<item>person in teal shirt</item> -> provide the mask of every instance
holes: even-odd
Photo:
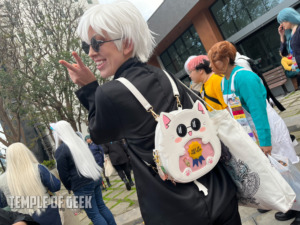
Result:
[[[260,147],[265,154],[271,154],[272,147],[271,144],[271,133],[269,124],[268,119],[266,106],[266,91],[259,77],[252,72],[245,70],[241,67],[234,65],[234,62],[236,54],[236,49],[230,42],[226,41],[222,41],[215,44],[209,51],[208,56],[210,60],[212,69],[216,73],[225,75],[223,86],[223,92],[225,103],[229,104],[227,103],[231,99],[224,97],[232,94],[232,80],[234,76],[233,86],[234,88],[234,94],[239,97],[243,108],[248,112],[249,112],[253,120],[257,133],[259,141]]]

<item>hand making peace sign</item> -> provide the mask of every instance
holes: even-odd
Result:
[[[75,51],[73,51],[72,54],[75,59],[77,63],[78,64],[71,64],[67,62],[64,60],[59,60],[59,63],[66,67],[68,70],[70,77],[74,83],[82,87],[96,80],[96,78],[89,68],[85,66],[81,59]]]

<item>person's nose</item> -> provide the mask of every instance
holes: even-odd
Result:
[[[91,58],[97,54],[99,52],[97,52],[93,49],[91,45],[90,44],[89,51],[89,57],[91,57]]]

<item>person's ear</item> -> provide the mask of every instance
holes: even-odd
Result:
[[[230,62],[230,58],[228,57],[226,57],[224,61],[225,65],[228,65]]]
[[[133,41],[131,41],[127,39],[124,41],[123,42],[123,53],[125,56],[130,55],[132,54],[134,46],[132,42]]]

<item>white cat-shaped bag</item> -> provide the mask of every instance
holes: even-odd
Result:
[[[203,191],[207,196],[207,189],[196,180],[211,171],[218,162],[221,155],[221,145],[215,129],[210,119],[207,111],[203,104],[197,100],[192,109],[182,109],[179,98],[179,93],[175,83],[169,75],[165,72],[171,83],[173,90],[174,97],[176,97],[178,109],[168,113],[162,112],[159,117],[154,111],[152,107],[136,88],[125,78],[118,78],[117,80],[124,84],[140,102],[148,112],[151,112],[154,117],[158,122],[155,133],[155,148],[153,152],[158,174],[164,180],[168,179],[174,182],[184,183],[193,182],[198,186],[199,191]],[[148,165],[150,163],[144,162]]]

